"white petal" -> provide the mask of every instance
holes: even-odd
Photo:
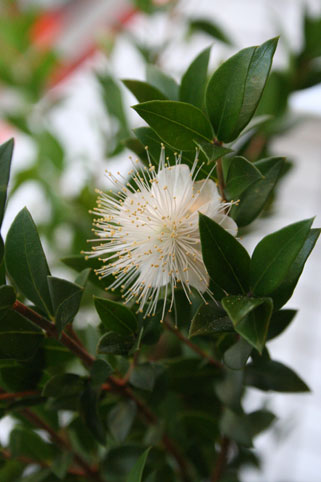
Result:
[[[175,166],[169,167],[163,169],[157,174],[156,179],[158,183],[153,183],[151,191],[153,192],[157,186],[161,190],[166,189],[170,196],[175,196],[179,199],[185,196],[187,193],[192,192],[193,184],[191,176],[189,167],[185,164],[180,164]]]
[[[219,214],[214,217],[213,216],[213,220],[219,224],[227,231],[232,235],[235,236],[237,235],[238,227],[234,220],[230,217],[224,214]]]
[[[193,187],[194,195],[197,196],[191,208],[191,212],[198,211],[212,218],[216,215],[219,209],[220,205],[220,196],[217,189],[216,184],[212,180],[208,179],[195,182]]]

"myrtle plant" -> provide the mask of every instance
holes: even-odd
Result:
[[[26,207],[16,215],[4,242],[0,239],[0,399],[2,416],[9,415],[14,422],[8,441],[1,449],[0,480],[34,482],[38,481],[183,482],[238,482],[243,466],[259,464],[253,439],[275,421],[275,415],[264,407],[248,413],[242,403],[248,387],[277,392],[306,392],[308,386],[291,368],[271,358],[267,345],[270,340],[282,334],[297,312],[284,307],[291,296],[321,230],[312,227],[313,219],[300,220],[268,235],[258,242],[251,257],[239,237],[238,229],[249,225],[264,211],[284,170],[285,158],[277,157],[249,160],[238,152],[241,141],[250,129],[266,122],[266,116],[255,116],[268,79],[278,39],[274,37],[261,45],[243,49],[227,60],[208,78],[209,47],[199,54],[183,75],[180,84],[156,67],[149,67],[146,82],[126,79],[122,81],[140,102],[133,107],[148,125],[134,129],[135,137],[127,139],[127,144],[136,154],[129,172],[105,172],[113,188],[98,191],[97,205],[93,209],[93,234],[83,239],[83,253],[70,255],[62,261],[78,273],[72,281],[51,275],[36,225]],[[13,146],[10,140],[0,147],[0,222],[4,214]]]

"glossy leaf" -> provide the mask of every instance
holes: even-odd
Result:
[[[224,191],[226,195],[229,200],[234,200],[238,199],[241,194],[251,185],[256,181],[263,179],[263,176],[259,170],[255,166],[255,165],[243,157],[236,156],[232,159],[230,165],[228,172],[226,181],[226,185]]]
[[[95,385],[100,386],[113,372],[114,371],[111,365],[106,361],[102,359],[96,359],[93,364],[90,371],[92,384]]]
[[[153,65],[149,64],[146,69],[146,78],[147,82],[162,92],[165,97],[171,100],[178,100],[178,86],[176,82],[173,78],[166,74],[157,67]]]
[[[147,458],[152,447],[148,447],[143,453],[136,462],[135,464],[131,470],[126,480],[126,482],[142,482],[143,473]]]
[[[229,368],[233,370],[242,370],[246,364],[249,357],[253,349],[252,345],[248,341],[241,337],[240,337],[238,341],[225,351],[223,358],[225,365]]]
[[[14,145],[14,141],[15,140],[11,139],[0,146],[0,229],[2,224],[5,209],[7,194],[7,188],[9,180],[11,163]],[[1,263],[1,256],[0,261]]]
[[[165,143],[169,144],[172,148],[182,150],[195,150],[195,145],[193,141],[210,141],[213,136],[212,129],[207,119],[201,110],[194,106],[183,102],[165,101],[152,101],[132,106],[136,111],[151,127]]]
[[[48,283],[55,319],[56,326],[59,334],[61,333],[66,326],[72,321],[78,312],[83,291],[83,288],[64,279],[48,276]]]
[[[195,105],[196,107],[203,108],[205,97],[205,91],[207,80],[207,72],[209,59],[210,55],[211,47],[208,47],[201,52],[193,61],[183,75],[179,92],[179,101],[186,102]]]
[[[122,81],[124,85],[128,88],[140,103],[153,100],[166,100],[167,98],[159,89],[145,82],[137,80],[124,79]]]
[[[196,145],[205,156],[209,164],[214,163],[218,158],[222,158],[223,157],[233,151],[232,150],[232,149],[212,143],[206,142],[195,142]]]
[[[95,269],[101,268],[101,263],[98,259],[94,258],[90,258],[86,259],[83,255],[75,255],[63,258],[61,261],[66,265],[73,269],[79,273],[83,272],[83,270],[90,268],[91,271],[89,273],[88,280],[95,285],[103,289],[110,285],[114,279],[112,276],[109,276],[100,280],[95,273]]]
[[[281,170],[284,165],[284,158],[273,158],[273,164],[268,171],[264,175],[263,179],[259,179],[247,187],[241,194],[239,198],[239,202],[237,206],[233,206],[231,210],[231,215],[238,225],[239,226],[245,226],[249,224],[260,214],[267,202],[273,189],[275,186],[280,176]],[[254,165],[259,168],[259,163],[255,163]]]
[[[230,234],[223,228],[214,221],[204,215],[200,214],[199,220],[200,234],[203,258],[206,268],[211,278],[224,290],[228,293],[234,294],[247,292],[248,287],[249,267],[250,259],[248,253],[240,243]]]
[[[53,312],[49,290],[46,277],[50,275],[49,269],[36,227],[28,210],[25,207],[16,217],[9,230],[6,241],[5,258],[6,267],[9,275],[22,293],[37,306],[42,309],[50,316]]]
[[[32,430],[21,427],[17,427],[10,433],[10,439],[9,446],[13,457],[27,456],[37,460],[46,460],[50,459],[57,453],[57,449],[52,445],[46,442],[36,433]]]
[[[291,323],[297,312],[297,310],[284,309],[286,310],[275,311],[277,312],[273,313],[270,322],[270,324],[267,336],[268,341],[280,335],[288,326]]]
[[[284,280],[290,268],[303,246],[308,236],[313,219],[308,219],[290,225],[265,237],[256,247],[253,253],[250,268],[251,288],[254,294],[258,296],[265,296],[271,294]]]
[[[97,348],[97,353],[102,354],[127,355],[130,350],[134,345],[135,339],[131,334],[124,335],[119,333],[111,332],[111,331],[104,334],[100,339]]]
[[[254,114],[264,89],[270,70],[274,53],[276,48],[278,39],[274,38],[259,46],[246,48],[240,51],[225,62],[215,71],[208,84],[206,96],[207,109],[218,140],[228,143],[237,138],[240,133],[249,122]]]
[[[213,335],[221,333],[230,332],[234,332],[234,328],[232,323],[224,310],[215,302],[210,303],[201,305],[201,306],[193,318],[190,326],[189,335],[191,337],[201,335]]]
[[[46,397],[63,398],[68,397],[75,396],[79,397],[83,390],[85,382],[83,378],[78,375],[71,373],[63,373],[65,374],[56,375],[49,379],[45,385],[42,391],[42,395]]]
[[[5,285],[1,285],[3,286],[0,286],[0,320],[5,311],[6,311],[13,305],[16,299],[16,296],[14,288],[10,286]]]
[[[36,389],[41,378],[42,377],[45,365],[45,361],[44,351],[41,347],[37,348],[36,344],[26,348],[31,350],[36,349],[34,354],[31,358],[19,361],[14,359],[0,361],[0,383],[2,388],[9,392],[16,392]]]
[[[36,353],[44,337],[41,330],[17,312],[9,309],[0,320],[0,359],[28,360]]]
[[[94,301],[96,309],[102,322],[104,329],[109,332],[109,331],[114,332],[120,335],[126,336],[131,335],[136,332],[137,328],[137,321],[135,316],[131,310],[124,305],[119,303],[114,302],[108,299],[94,297]]]
[[[269,298],[252,298],[245,296],[229,296],[222,299],[222,305],[228,314],[233,323],[235,330],[260,352],[262,351],[266,340],[269,324],[273,308],[273,301]]]
[[[270,390],[280,392],[306,392],[310,390],[302,379],[291,369],[279,362],[267,359],[263,359],[257,364],[252,363],[246,366],[245,371],[245,383],[264,391],[268,391]]]
[[[316,242],[320,234],[320,229],[311,229],[302,247],[294,261],[290,266],[289,270],[286,276],[282,282],[277,288],[276,290],[272,292],[270,296],[273,298],[275,307],[277,309],[281,307],[290,299],[292,295],[296,285],[302,272],[306,261],[315,245]]]

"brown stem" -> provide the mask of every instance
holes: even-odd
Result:
[[[36,312],[23,304],[17,300],[13,306],[15,310],[27,318],[46,332],[48,336],[58,340],[84,362],[87,368],[90,368],[95,360],[86,350],[84,346],[79,344],[73,339],[63,332],[60,338],[58,333],[54,324],[44,318]],[[126,381],[110,376],[107,383],[102,385],[102,388],[106,390],[112,389],[127,397],[135,401],[138,409],[149,424],[157,424],[157,418],[144,403],[143,401],[138,398],[130,388],[126,385]],[[176,461],[181,473],[182,481],[188,482],[189,478],[186,467],[186,464],[180,452],[165,433],[163,440],[164,445]],[[54,437],[59,437],[56,440],[65,444],[66,442],[58,436],[50,427],[45,424],[44,429]],[[74,453],[75,461],[85,469],[82,463],[85,463],[87,470],[93,470],[82,460],[77,460],[78,456]],[[31,415],[34,420],[38,419],[39,423],[45,423],[29,410],[26,409],[29,417]],[[93,480],[100,480],[97,473],[92,473],[97,478]]]
[[[225,184],[222,165],[222,160],[220,157],[216,162],[216,168],[218,179],[218,186],[222,201],[226,201],[224,192]]]
[[[19,461],[27,465],[38,465],[43,468],[49,468],[50,464],[46,462],[30,458],[31,457],[21,456],[16,457],[18,456],[13,457],[12,453],[6,449],[1,448],[1,453],[3,457],[9,460],[14,458],[14,459]],[[75,467],[70,467],[67,472],[72,475],[75,475],[81,477],[86,477],[86,473],[82,470]]]
[[[91,480],[98,482],[102,482],[102,480],[96,469],[94,469],[88,465],[88,463],[77,454],[73,452],[68,442],[60,436],[44,421],[37,415],[29,409],[25,409],[20,412],[30,422],[34,425],[48,433],[53,443],[60,447],[62,449],[68,451],[72,454],[75,461],[84,471],[87,477]]]
[[[226,437],[223,437],[221,443],[221,450],[217,460],[211,476],[210,482],[219,482],[222,476],[225,469],[227,460],[228,452],[230,444],[230,440]]]
[[[164,320],[163,325],[170,331],[185,344],[191,348],[194,352],[198,354],[203,358],[207,360],[210,364],[218,368],[223,368],[223,365],[218,361],[213,358],[186,337],[175,327],[168,322]]]
[[[26,306],[17,300],[13,305],[13,309],[21,314],[27,318],[46,332],[48,336],[55,339],[60,340],[63,345],[70,349],[76,356],[80,358],[87,367],[91,367],[94,361],[94,357],[89,354],[84,347],[80,345],[66,333],[62,332],[60,339],[59,334],[54,324],[44,318],[36,312],[30,308]]]
[[[23,398],[31,396],[35,396],[40,395],[40,392],[36,390],[29,390],[27,391],[11,393],[1,393],[0,396],[0,400],[10,400],[18,398]]]

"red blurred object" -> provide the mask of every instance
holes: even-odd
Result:
[[[30,32],[30,39],[32,44],[42,49],[46,49],[50,48],[58,37],[62,30],[63,24],[62,22],[63,18],[63,11],[64,10],[60,9],[55,11],[50,12],[46,12],[39,16],[33,25]]]

